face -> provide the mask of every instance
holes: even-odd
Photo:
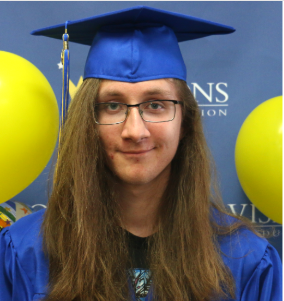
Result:
[[[143,185],[154,182],[169,175],[171,162],[176,152],[180,139],[182,117],[181,106],[177,103],[175,117],[173,121],[158,123],[144,122],[140,115],[137,107],[132,107],[125,122],[119,124],[109,125],[98,125],[99,129],[100,137],[107,154],[109,167],[123,183],[138,185]],[[175,86],[171,80],[165,79],[156,80],[133,83],[122,82],[107,80],[102,81],[99,91],[97,102],[119,102],[129,104],[135,104],[151,100],[179,100]]]

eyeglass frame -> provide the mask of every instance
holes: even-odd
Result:
[[[166,101],[174,103],[174,105],[178,104],[182,104],[182,101],[172,100],[162,100],[158,99],[156,100],[152,100],[140,103],[133,105],[117,102],[111,102],[95,103],[95,106],[102,104],[122,104],[126,106],[127,108],[126,113],[127,111],[127,113],[124,120],[119,122],[107,124],[103,124],[96,121],[96,117],[95,119],[95,123],[99,125],[112,125],[119,124],[125,122],[129,114],[129,108],[134,107],[138,107],[139,111],[139,115],[140,115],[143,121],[152,123],[156,123],[169,122],[175,119],[176,107],[174,106],[175,108],[174,115],[172,119],[164,121],[149,121],[144,119],[140,112],[140,110],[143,114],[143,111],[139,109],[139,107],[141,104],[154,102],[157,101]]]

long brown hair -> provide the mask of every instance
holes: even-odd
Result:
[[[115,197],[115,179],[106,164],[104,151],[101,145],[98,133],[98,127],[95,123],[93,107],[97,96],[101,80],[97,79],[86,79],[71,104],[61,138],[53,187],[42,227],[45,251],[49,259],[49,288],[46,301],[64,300],[89,301],[130,300],[126,268],[131,263],[125,231],[120,226],[122,222],[118,203]],[[147,256],[153,277],[154,300],[168,301],[193,300],[213,300],[219,298],[234,297],[234,281],[231,273],[223,263],[218,244],[218,237],[231,233],[242,226],[251,226],[237,217],[235,224],[227,224],[224,218],[227,214],[220,200],[212,172],[210,156],[203,133],[200,111],[196,102],[185,82],[174,79],[180,98],[183,102],[183,137],[172,163],[170,179],[162,200],[162,206],[158,217],[157,232],[149,238]]]

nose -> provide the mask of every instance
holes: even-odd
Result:
[[[134,142],[139,142],[145,138],[147,138],[151,135],[145,123],[140,115],[138,107],[130,107],[132,108],[128,108],[128,114],[127,118],[123,124],[123,129],[121,135],[122,139],[130,139]]]

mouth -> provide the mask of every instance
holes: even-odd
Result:
[[[140,150],[126,151],[122,151],[120,152],[126,155],[135,155],[133,156],[137,155],[141,155],[146,154],[153,150],[155,148],[151,148],[151,149],[144,150]]]

